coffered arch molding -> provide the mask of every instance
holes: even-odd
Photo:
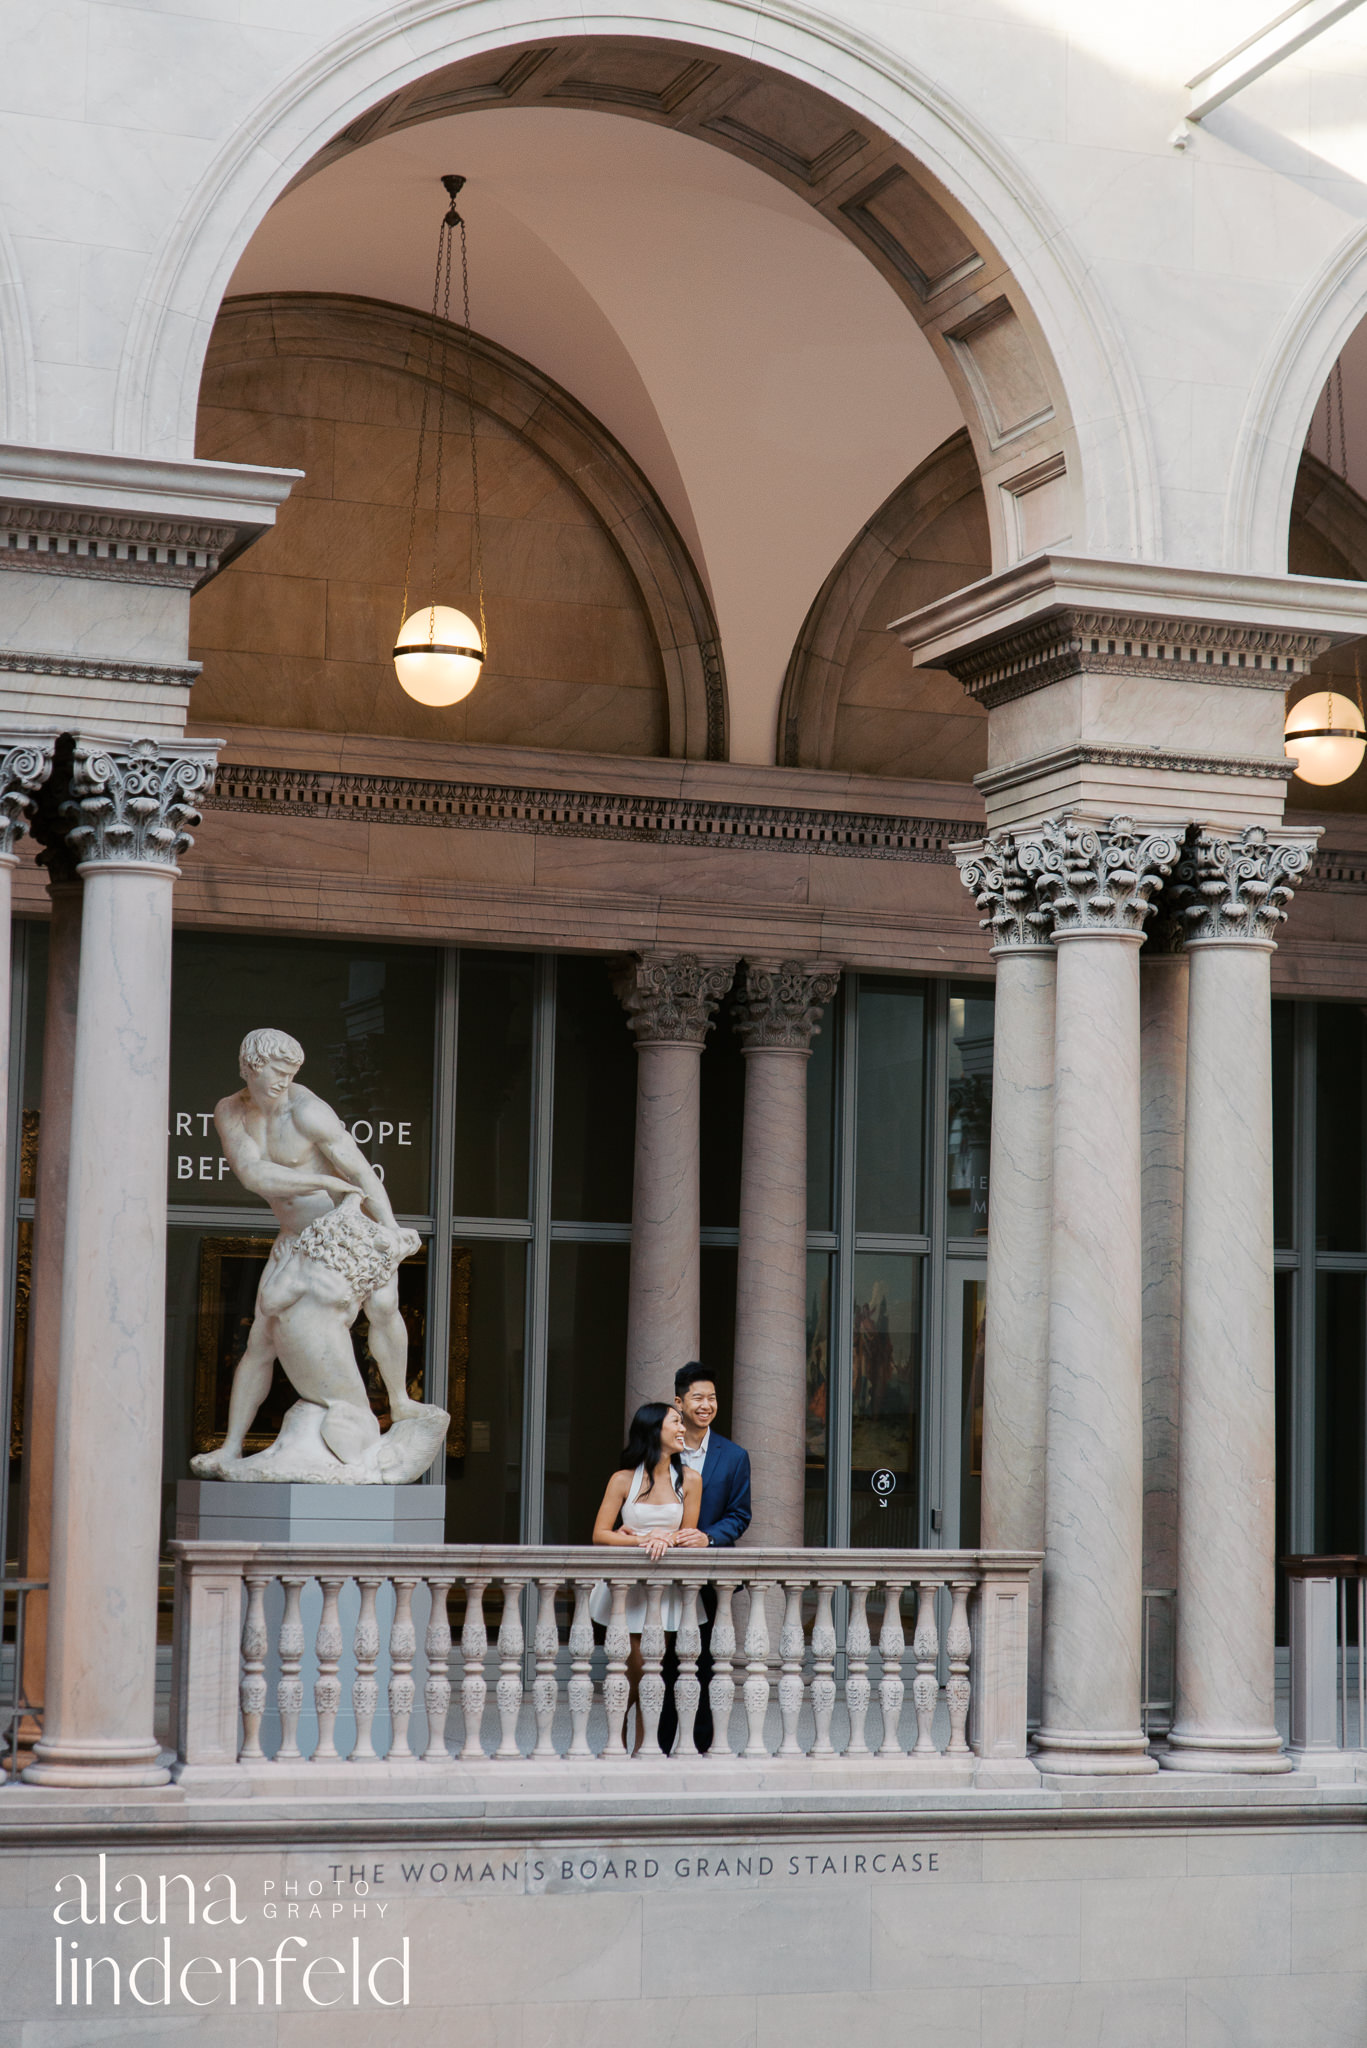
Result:
[[[981,496],[981,481],[970,437],[962,430],[933,451],[884,502],[855,538],[818,591],[796,643],[785,676],[779,716],[779,762],[788,767],[829,768],[833,763],[837,718],[855,646],[876,595],[898,563],[915,554],[918,540],[949,510]]]
[[[689,551],[648,481],[611,433],[554,380],[487,337],[472,332],[470,372],[474,403],[528,444],[581,496],[625,566],[645,611],[659,655],[668,707],[669,754],[675,758],[726,759],[727,713],[724,669],[712,606]],[[467,380],[463,346],[454,347],[442,323],[411,308],[334,294],[274,293],[231,298],[220,313],[206,366],[219,362],[240,366],[293,354],[379,368],[445,387],[462,433]]]
[[[360,146],[386,122],[452,113],[464,106],[552,101],[688,126],[799,190],[873,261],[930,337],[962,404],[985,482],[996,562],[1004,564],[1051,542],[1150,558],[1161,552],[1156,465],[1126,345],[1058,219],[1023,169],[965,109],[901,58],[850,25],[788,0],[676,0],[641,33],[641,16],[628,6],[600,6],[586,38],[582,13],[537,9],[526,0],[417,0],[334,38],[262,100],[220,152],[162,241],[126,338],[116,397],[116,444],[136,453],[183,456],[191,449],[199,368],[222,293],[257,223],[286,186],[333,147]]]

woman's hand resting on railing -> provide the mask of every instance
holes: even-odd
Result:
[[[658,1562],[674,1545],[676,1538],[676,1532],[660,1529],[640,1533],[637,1539],[638,1546],[646,1550],[652,1562]]]

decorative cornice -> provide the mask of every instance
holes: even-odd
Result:
[[[991,935],[993,952],[1037,952],[1051,950],[1053,917],[1038,892],[1036,874],[1025,872],[1020,863],[1018,835],[1008,831],[987,838],[955,856],[961,880],[970,891],[980,912],[979,925]]]
[[[217,571],[224,553],[237,542],[237,528],[226,524],[6,502],[0,505],[0,569],[159,585],[194,590]]]
[[[717,1006],[731,986],[735,963],[707,960],[689,952],[673,955],[637,953],[617,975],[614,984],[637,1044],[664,1043],[703,1045]]]
[[[1169,774],[1206,774],[1288,782],[1295,773],[1294,765],[1283,756],[1237,757],[1186,753],[1153,747],[1077,743],[974,775],[974,784],[988,797],[1044,777],[1087,766],[1164,771]]]
[[[1273,945],[1277,926],[1286,919],[1295,880],[1307,870],[1315,853],[1312,835],[1270,835],[1260,826],[1248,826],[1234,839],[1202,828],[1192,828],[1168,890],[1189,946],[1214,942]]]
[[[224,765],[205,808],[250,814],[338,819],[547,834],[590,839],[805,851],[856,857],[952,865],[953,848],[980,835],[981,826],[970,821],[606,792],[588,792],[307,769]]]
[[[982,646],[940,657],[939,664],[953,674],[969,695],[990,709],[1077,675],[1118,675],[1285,691],[1332,643],[1329,635],[1300,630],[1203,622],[1069,607],[1015,627]]]
[[[1178,861],[1185,828],[1142,830],[1124,815],[1100,822],[1066,815],[1017,835],[1016,856],[1025,875],[1034,877],[1040,899],[1051,915],[1055,940],[1077,935],[1121,934],[1141,938],[1159,888]]]
[[[17,842],[29,833],[39,791],[51,774],[56,734],[16,735],[0,735],[0,860],[13,860]]]
[[[143,663],[50,653],[35,653],[0,648],[0,672],[69,677],[75,680],[97,680],[132,686],[156,686],[189,690],[201,672],[202,664],[195,662],[180,664]]]
[[[70,793],[58,804],[69,848],[78,865],[111,863],[148,864],[172,868],[193,843],[190,831],[202,821],[193,801],[209,784],[214,772],[218,742],[181,741],[174,749],[161,750],[151,739],[106,743],[77,739],[70,758]]]
[[[743,965],[735,1007],[735,1029],[745,1053],[776,1049],[809,1052],[812,1037],[818,1033],[820,1015],[835,994],[841,970],[836,962],[774,961],[746,960]]]

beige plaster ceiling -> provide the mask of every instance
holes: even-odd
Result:
[[[875,263],[800,194],[802,169],[774,176],[702,137],[596,109],[543,105],[482,107],[363,138],[294,185],[268,214],[233,277],[230,292],[328,291],[429,307],[442,172],[463,172],[473,268],[472,325],[552,376],[609,427],[648,476],[692,551],[715,604],[728,681],[732,759],[772,762],[784,672],[807,611],[833,564],[892,490],[964,420],[947,378],[914,318]]]

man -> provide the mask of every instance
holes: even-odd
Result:
[[[219,1102],[214,1115],[223,1150],[241,1184],[267,1200],[282,1230],[261,1280],[252,1330],[234,1374],[226,1439],[219,1449],[191,1461],[198,1476],[250,1476],[271,1464],[270,1454],[244,1459],[244,1437],[269,1389],[277,1356],[299,1395],[323,1414],[316,1419],[322,1446],[344,1464],[373,1457],[380,1437],[352,1351],[348,1329],[363,1301],[368,1318],[371,1349],[389,1394],[392,1421],[419,1422],[439,1413],[411,1400],[406,1386],[407,1336],[398,1305],[397,1266],[419,1244],[415,1234],[399,1228],[382,1183],[335,1112],[295,1078],[305,1055],[295,1039],[278,1030],[257,1030],[244,1039],[238,1060],[244,1088]]]
[[[681,1460],[703,1480],[698,1528],[679,1532],[678,1547],[729,1547],[735,1545],[751,1521],[751,1477],[749,1453],[712,1428],[718,1407],[714,1379],[698,1361],[691,1361],[675,1374],[675,1404],[683,1420],[686,1446]],[[701,1695],[693,1736],[699,1752],[709,1751],[714,1735],[709,1693],[712,1664],[710,1640],[716,1609],[716,1593],[708,1586],[703,1593],[702,1645],[698,1667]],[[669,1635],[663,1669],[667,1690],[659,1728],[659,1742],[668,1755],[678,1730],[674,1686],[679,1670],[675,1636]]]

